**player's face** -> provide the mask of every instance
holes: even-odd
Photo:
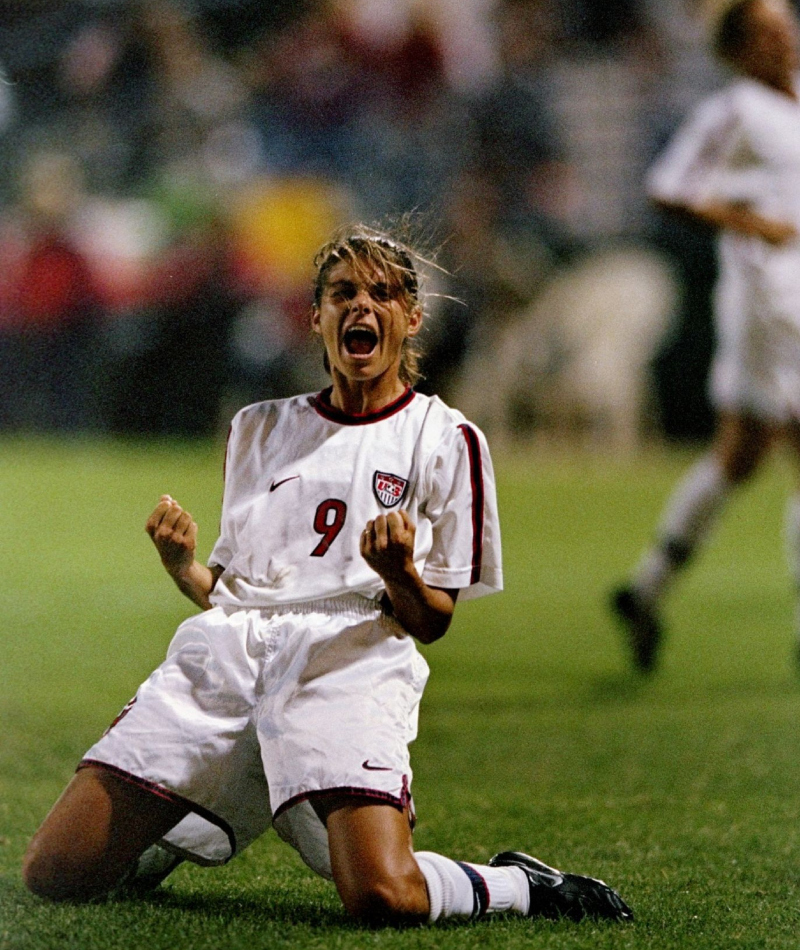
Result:
[[[779,0],[757,0],[748,10],[746,24],[747,33],[739,64],[745,73],[758,80],[779,88],[783,87],[800,65],[800,56],[798,52],[798,31],[795,19],[787,7]]]
[[[328,272],[319,304],[313,313],[312,326],[322,337],[327,353],[332,375],[338,374],[354,382],[372,380],[385,375],[398,377],[404,339],[418,334],[423,316],[419,307],[409,307],[398,281],[387,281],[385,274],[378,269],[357,268],[342,260]]]

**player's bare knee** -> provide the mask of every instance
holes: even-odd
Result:
[[[346,910],[355,917],[367,923],[376,925],[387,924],[399,926],[423,922],[428,918],[427,892],[424,887],[420,888],[418,882],[401,878],[388,880],[368,882],[355,893],[343,898]]]
[[[104,867],[93,862],[83,862],[75,856],[62,854],[47,847],[34,839],[24,857],[22,867],[22,879],[28,890],[36,896],[49,901],[84,902],[102,896],[110,891],[123,875],[109,867]]]
[[[57,856],[34,843],[30,846],[23,859],[22,870],[22,879],[29,891],[38,897],[54,901],[71,899],[74,888],[74,873],[70,873]]]
[[[50,874],[41,858],[41,856],[32,844],[28,848],[23,858],[22,867],[22,880],[26,887],[35,895],[41,897],[49,897],[50,883]]]

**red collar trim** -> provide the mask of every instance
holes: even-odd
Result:
[[[395,401],[373,412],[361,414],[348,414],[331,405],[330,400],[333,387],[329,387],[310,399],[312,405],[318,413],[328,420],[344,425],[365,425],[381,421],[395,414],[405,408],[413,399],[416,394],[413,389],[409,388]]]

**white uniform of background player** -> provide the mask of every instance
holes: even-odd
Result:
[[[785,221],[800,232],[800,103],[750,78],[741,78],[703,103],[678,133],[649,175],[649,192],[656,200],[673,205],[705,205],[712,202],[731,202],[750,207],[764,218]],[[712,369],[711,395],[716,408],[750,413],[773,424],[800,418],[800,238],[775,246],[759,237],[725,230],[718,237],[719,275],[715,303],[717,346]]]
[[[335,409],[322,396],[303,396],[246,407],[233,420],[228,444],[221,532],[209,561],[225,568],[210,597],[216,607],[181,624],[164,664],[145,682],[119,722],[87,753],[86,760],[110,765],[127,775],[191,802],[196,810],[166,836],[167,843],[203,863],[221,863],[246,846],[276,819],[276,828],[319,873],[331,876],[324,829],[308,798],[327,792],[355,791],[403,807],[409,804],[411,772],[407,745],[416,737],[418,706],[429,670],[414,641],[382,607],[383,582],[359,554],[359,537],[367,520],[402,505],[417,523],[415,559],[422,578],[431,585],[460,590],[460,600],[502,589],[499,526],[491,461],[482,434],[441,401],[409,390],[396,402],[372,415],[350,417]]]
[[[635,665],[645,672],[653,670],[662,633],[659,604],[671,583],[705,539],[733,488],[751,476],[775,435],[783,435],[800,458],[800,88],[797,21],[791,9],[781,0],[725,0],[715,19],[714,38],[717,52],[740,76],[697,108],[651,171],[647,186],[657,203],[718,229],[719,275],[715,293],[716,347],[710,382],[712,400],[720,418],[712,448],[689,471],[676,488],[662,517],[656,544],[643,555],[630,583],[616,591],[611,605],[627,629]],[[800,493],[794,493],[786,509],[789,565],[800,594]]]

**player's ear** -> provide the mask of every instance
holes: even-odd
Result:
[[[317,306],[313,306],[311,312],[311,327],[313,331],[317,333],[321,333],[320,324],[320,312]]]
[[[406,335],[408,337],[412,337],[417,335],[422,327],[423,313],[422,308],[416,305],[409,314]]]

